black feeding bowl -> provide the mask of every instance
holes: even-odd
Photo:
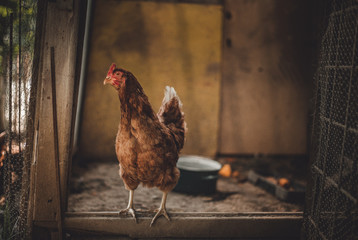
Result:
[[[216,192],[216,185],[218,177],[218,173],[222,166],[219,162],[207,158],[196,156],[181,156],[177,162],[177,166],[180,170],[180,178],[177,185],[173,191],[193,194],[210,194]]]

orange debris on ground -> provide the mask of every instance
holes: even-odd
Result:
[[[220,171],[219,170],[219,175],[224,177],[229,178],[231,176],[232,172],[232,170],[230,164],[224,164]]]
[[[278,181],[278,184],[282,187],[286,188],[286,189],[290,188],[290,181],[288,179],[284,178],[280,178]]]

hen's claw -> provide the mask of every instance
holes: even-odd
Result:
[[[137,220],[135,212],[136,211],[132,208],[127,208],[125,209],[124,209],[120,211],[119,212],[118,214],[120,215],[125,213],[126,215],[127,213],[131,214],[137,224]]]
[[[150,226],[151,227],[158,218],[163,215],[169,222],[170,220],[170,218],[168,214],[167,213],[165,208],[160,208],[152,220]]]
[[[129,195],[129,200],[127,208],[120,211],[119,212],[118,214],[120,215],[124,213],[128,213],[132,215],[136,223],[137,223],[137,220],[134,208],[133,207],[133,202],[134,190],[130,190]]]

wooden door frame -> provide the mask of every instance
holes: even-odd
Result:
[[[302,222],[302,212],[296,213],[171,213],[172,222],[168,222],[164,219],[159,219],[153,227],[149,227],[153,213],[138,212],[138,225],[129,217],[119,217],[117,212],[66,212],[60,209],[67,209],[68,189],[72,160],[72,149],[80,72],[85,17],[83,16],[87,4],[86,0],[77,1],[61,0],[54,1],[40,0],[38,4],[43,13],[42,23],[37,31],[40,31],[39,51],[35,53],[39,59],[39,63],[36,67],[38,72],[37,80],[36,113],[33,126],[33,148],[31,160],[30,201],[28,216],[31,225],[36,229],[41,229],[48,232],[57,232],[60,220],[64,230],[74,236],[79,234],[119,236],[124,236],[136,238],[188,238],[252,238],[299,239]],[[54,137],[52,112],[51,73],[56,69],[57,106],[59,129],[58,139],[59,143],[59,163],[60,191],[56,190],[56,175]],[[51,49],[54,49],[53,61],[51,57]],[[55,68],[51,68],[51,60],[54,64]],[[52,234],[52,238],[59,237]]]
[[[35,105],[32,112],[30,108],[32,121],[28,131],[32,131],[30,140],[32,149],[27,160],[30,165],[30,182],[29,203],[27,213],[28,224],[30,235],[33,228],[44,225],[49,229],[62,228],[64,210],[67,206],[69,180],[72,162],[72,153],[74,122],[76,114],[78,90],[80,73],[86,9],[87,0],[58,0],[54,1],[44,0],[39,0],[35,46],[33,74],[34,92]],[[56,111],[54,111],[53,103],[56,98]],[[58,130],[54,131],[54,125],[58,125]]]

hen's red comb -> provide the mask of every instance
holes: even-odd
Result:
[[[115,63],[111,63],[113,64],[111,65],[107,74],[107,75],[111,75],[115,69],[116,68],[116,64]]]

